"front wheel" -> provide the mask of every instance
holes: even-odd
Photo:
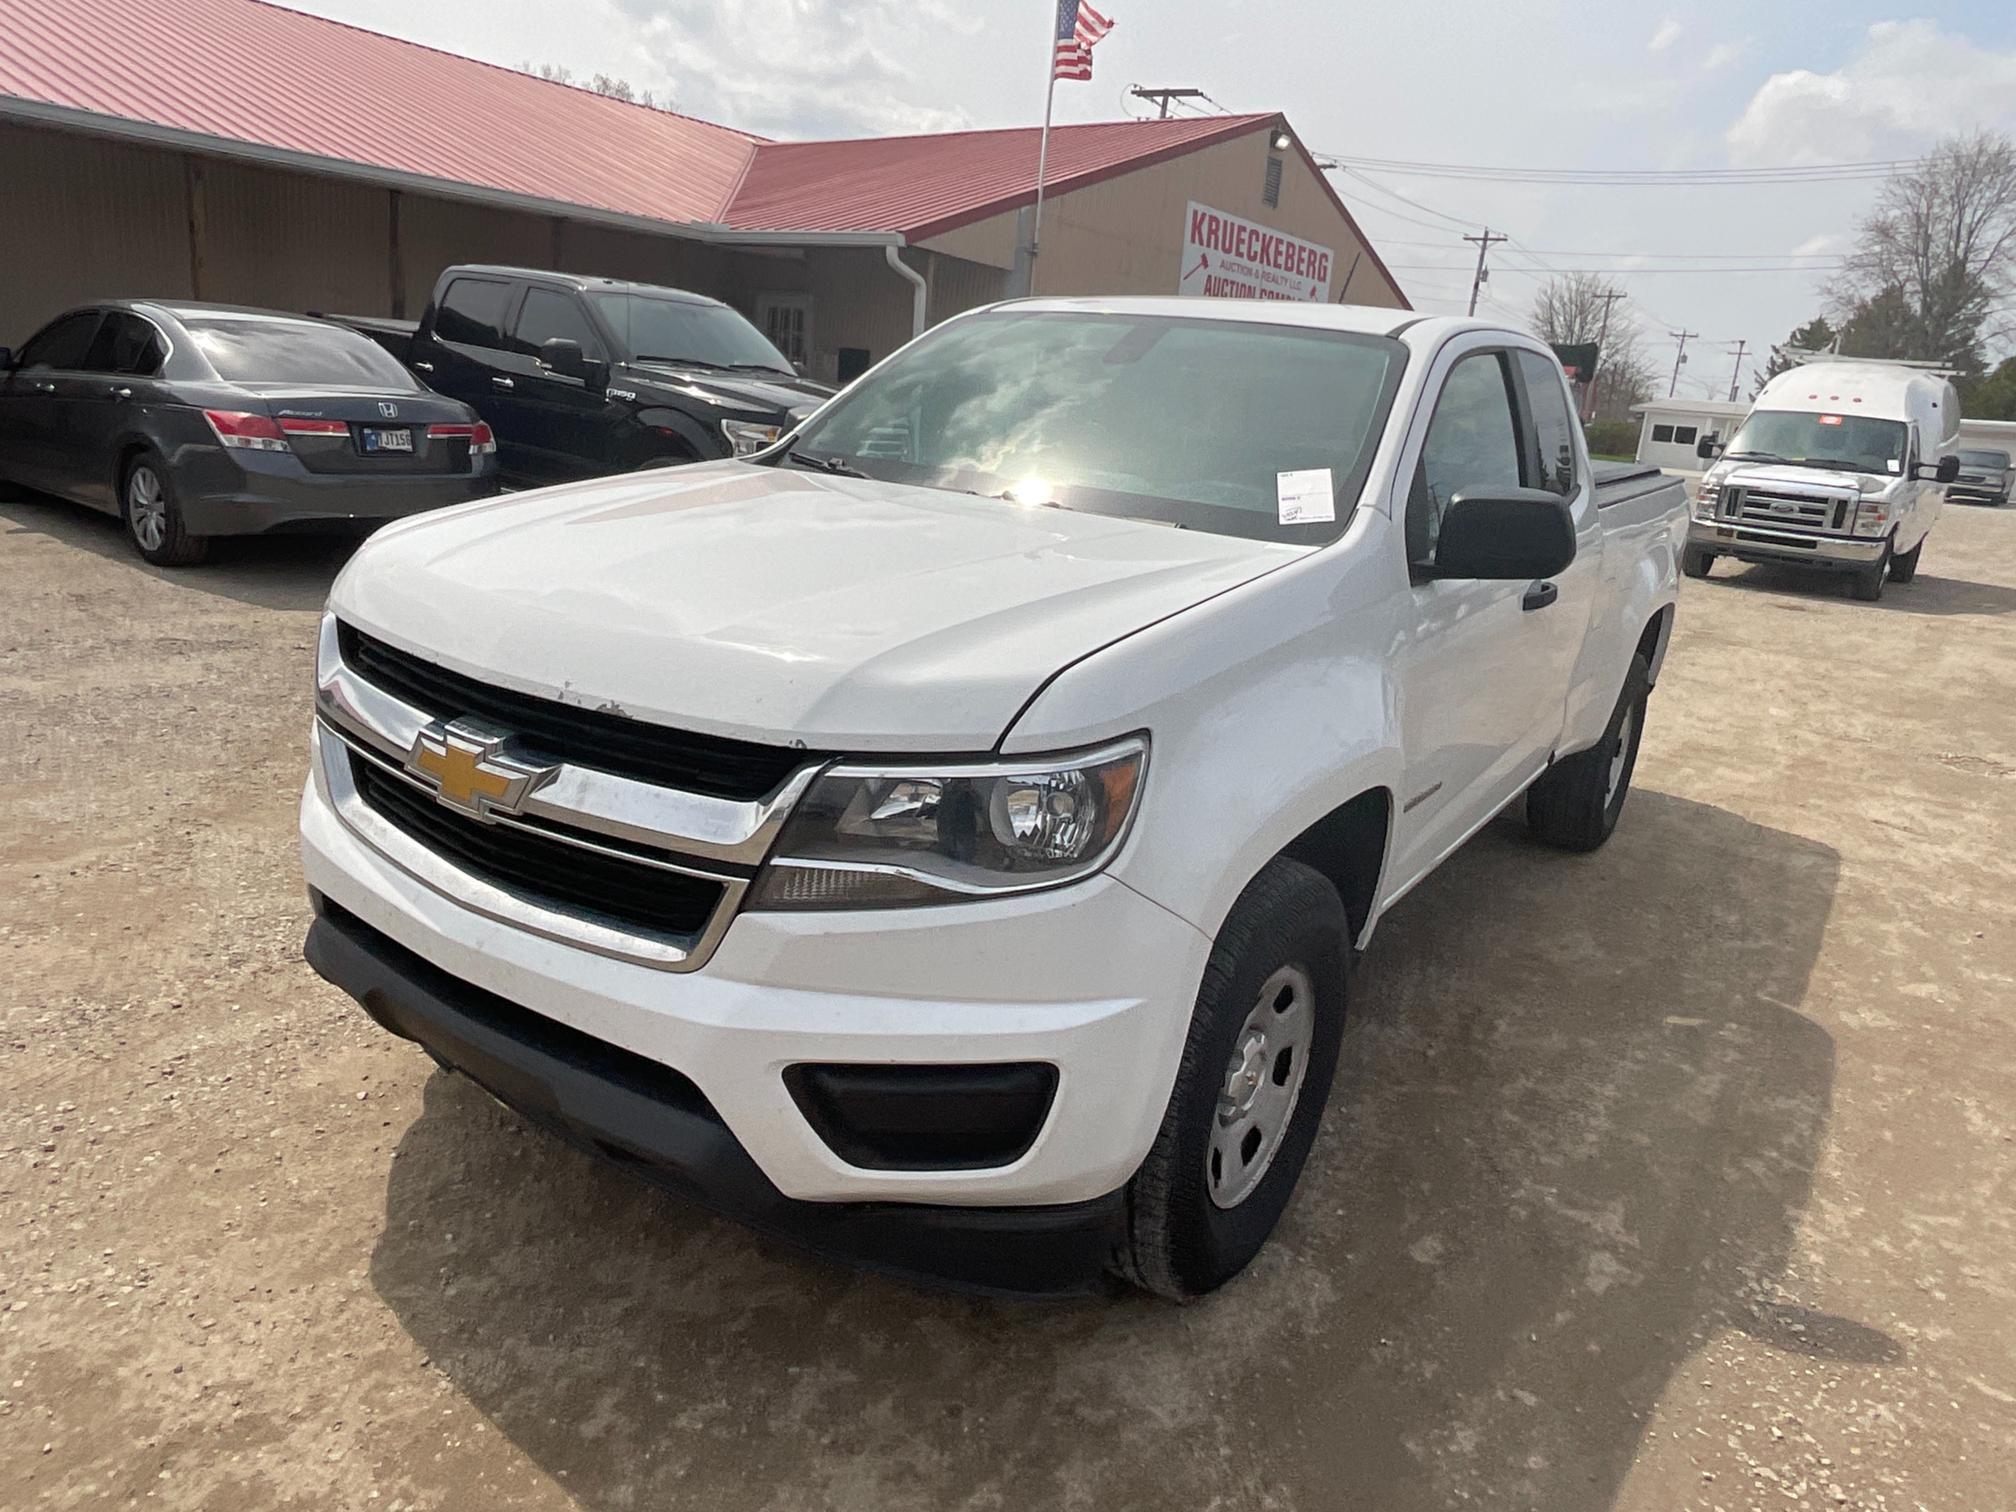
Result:
[[[1889,561],[1888,575],[1890,582],[1903,583],[1911,582],[1915,575],[1926,538],[1921,537],[1920,541],[1910,552],[1899,555],[1892,555]]]
[[[1868,602],[1879,601],[1883,596],[1886,581],[1893,558],[1891,548],[1886,545],[1882,558],[1868,568],[1858,571],[1851,580],[1851,593],[1856,600]]]
[[[156,454],[148,451],[131,460],[121,484],[121,511],[132,542],[144,560],[159,566],[186,566],[201,562],[208,554],[209,538],[188,532],[166,466]]]
[[[1644,655],[1634,655],[1605,733],[1593,747],[1557,761],[1528,790],[1526,809],[1529,830],[1544,842],[1570,851],[1587,852],[1599,848],[1614,830],[1628,793],[1640,744],[1650,688],[1650,665]]]
[[[1128,1281],[1179,1301],[1211,1292],[1239,1273],[1261,1249],[1285,1210],[1319,1127],[1343,1034],[1349,940],[1346,912],[1332,883],[1306,865],[1285,858],[1271,861],[1244,890],[1218,935],[1206,968],[1168,1108],[1152,1148],[1127,1189],[1128,1235],[1114,1266]]]
[[[1681,565],[1683,574],[1689,578],[1704,579],[1709,576],[1717,555],[1698,547],[1685,547],[1683,551]]]

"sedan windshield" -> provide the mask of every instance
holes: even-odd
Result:
[[[205,319],[186,322],[190,335],[222,379],[234,383],[365,388],[409,392],[419,387],[409,372],[385,350],[361,334],[330,325],[305,321],[266,319]]]
[[[1863,415],[1753,410],[1726,449],[1729,457],[1760,457],[1779,462],[1884,474],[1900,474],[1907,447],[1907,427],[1903,422]]]
[[[1339,535],[1363,484],[1404,363],[1404,348],[1392,338],[1223,319],[1097,313],[1008,311],[959,319],[907,348],[802,430],[783,461],[854,471],[877,478],[1106,515],[1145,518],[1185,528],[1284,542],[1317,543]]]
[[[629,293],[593,293],[589,296],[626,351],[641,360],[682,361],[713,367],[774,372],[792,377],[792,365],[756,327],[734,310],[720,305]]]

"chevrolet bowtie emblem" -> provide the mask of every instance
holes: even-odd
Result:
[[[555,776],[559,768],[528,763],[503,753],[507,734],[470,720],[430,724],[418,734],[405,763],[408,771],[434,788],[441,802],[487,823],[498,815],[515,815],[531,793]]]

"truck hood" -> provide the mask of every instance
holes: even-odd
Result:
[[[650,392],[660,391],[701,399],[725,409],[791,414],[806,412],[823,404],[835,391],[831,386],[784,373],[736,372],[673,363],[633,361],[625,364],[615,382]]]
[[[719,462],[550,489],[425,516],[379,532],[336,581],[331,606],[354,626],[468,675],[516,689],[689,730],[823,749],[980,752],[994,746],[1038,687],[1064,666],[1132,632],[1306,554],[1307,549],[894,484]]]
[[[1812,466],[1736,462],[1718,480],[1723,486],[1734,485],[1746,488],[1783,489],[1788,491],[1858,493],[1858,479],[1877,475]],[[1900,481],[1901,474],[1883,475],[1886,484]]]

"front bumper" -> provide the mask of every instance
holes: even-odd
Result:
[[[467,908],[393,863],[343,822],[322,784],[311,778],[300,809],[304,869],[310,889],[449,980],[492,995],[595,1041],[673,1070],[691,1082],[730,1138],[781,1199],[817,1204],[884,1203],[1002,1209],[1104,1200],[1127,1181],[1146,1153],[1163,1116],[1210,943],[1201,932],[1106,874],[1064,889],[978,903],[878,912],[742,913],[731,922],[703,969],[678,974],[543,937]],[[1055,1066],[1057,1089],[1035,1141],[1012,1163],[984,1169],[868,1169],[843,1161],[808,1122],[785,1083],[786,1068],[807,1063],[901,1066],[1023,1062]]]
[[[1949,501],[1972,501],[1999,504],[2007,502],[2010,496],[2010,485],[2006,481],[1999,484],[1979,484],[1957,483],[1946,486],[1945,494]]]
[[[1695,516],[1690,517],[1687,545],[1743,561],[1763,563],[1790,563],[1825,570],[1854,572],[1883,560],[1886,539],[1828,536]]]
[[[909,1277],[1015,1295],[1069,1293],[1097,1288],[1125,1227],[1124,1199],[1118,1190],[1086,1202],[1036,1207],[965,1207],[879,1202],[829,1203],[794,1201],[778,1191],[689,1079],[455,979],[318,895],[305,955],[318,973],[357,999],[379,1025],[424,1047],[440,1064],[462,1072],[530,1121],[690,1201],[806,1247]]]

